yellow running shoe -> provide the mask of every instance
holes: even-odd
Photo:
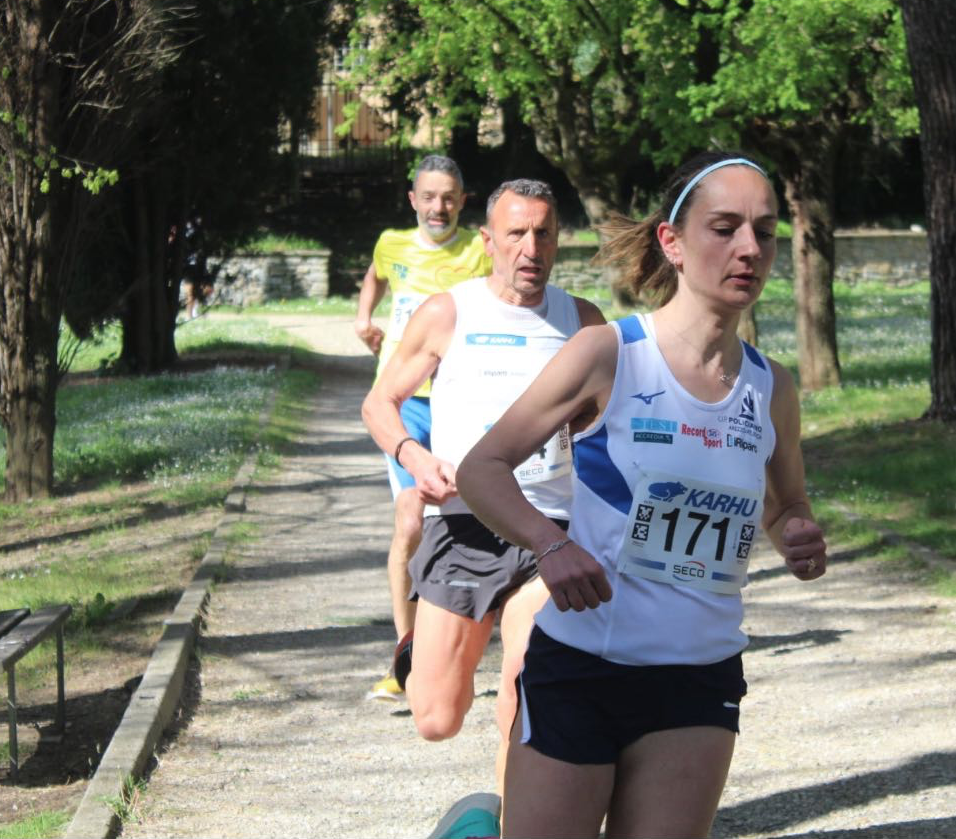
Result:
[[[404,698],[404,692],[393,674],[389,674],[374,684],[365,697],[366,700],[380,699],[391,701],[399,701]]]

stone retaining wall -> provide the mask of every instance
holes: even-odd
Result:
[[[329,292],[329,250],[288,252],[260,255],[236,255],[223,261],[216,279],[210,303],[243,306],[276,300],[302,298],[325,299]],[[841,233],[836,235],[836,278],[851,284],[868,279],[890,282],[908,282],[928,277],[929,271],[928,245],[925,233],[884,231],[864,233]],[[569,245],[560,247],[551,280],[558,285],[571,290],[608,283],[608,273],[589,263],[597,249],[597,245]],[[793,279],[791,239],[781,237],[778,242],[778,251],[771,276]],[[209,258],[210,269],[214,270],[219,261]]]
[[[325,299],[329,292],[329,274],[328,269],[330,250],[311,250],[263,254],[238,254],[223,260],[209,257],[208,264],[211,271],[218,269],[212,295],[207,303],[231,305],[240,307],[271,301],[301,298]]]

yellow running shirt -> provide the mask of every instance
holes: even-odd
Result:
[[[380,235],[374,250],[373,261],[377,278],[389,281],[392,297],[391,311],[379,358],[379,374],[399,343],[409,318],[429,295],[446,291],[460,281],[491,274],[491,258],[486,255],[480,234],[476,231],[459,229],[449,242],[431,247],[422,244],[422,237],[417,228],[407,230],[386,230]],[[426,398],[430,392],[430,381],[426,381],[415,395]]]

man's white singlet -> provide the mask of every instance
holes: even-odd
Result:
[[[462,282],[450,289],[456,308],[455,331],[433,381],[431,397],[432,424],[431,449],[434,455],[457,466],[486,431],[513,404],[553,356],[581,326],[575,300],[563,290],[547,285],[545,299],[537,308],[508,305],[489,290],[486,277]],[[571,490],[571,443],[565,428],[515,471],[527,500],[548,517],[568,518]],[[425,515],[445,515],[471,512],[458,496],[439,507],[427,505]]]
[[[759,526],[765,487],[765,467],[775,447],[775,434],[770,417],[773,378],[768,359],[745,342],[741,370],[732,391],[719,403],[705,403],[690,395],[673,376],[658,348],[650,316],[634,315],[612,324],[620,340],[615,380],[607,407],[593,428],[574,437],[574,497],[569,535],[601,562],[614,592],[611,601],[581,612],[559,612],[550,599],[536,617],[537,625],[558,641],[622,664],[709,664],[731,657],[745,647],[748,639],[741,630],[742,606],[739,588],[746,583],[746,563]]]

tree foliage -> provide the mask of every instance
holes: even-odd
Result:
[[[709,41],[716,45],[716,66],[707,77],[672,94],[687,105],[688,119],[682,123],[689,139],[704,128],[717,143],[741,145],[760,154],[782,180],[794,232],[792,243],[797,307],[798,363],[802,388],[812,390],[840,383],[835,310],[832,288],[834,271],[835,189],[837,171],[849,142],[862,135],[869,141],[913,133],[916,123],[900,14],[895,0],[728,0],[716,14],[716,3],[700,7],[692,17],[702,43]],[[667,137],[672,156],[684,146],[676,129]]]
[[[648,2],[552,0],[536,1],[480,0],[474,3],[445,3],[440,0],[367,0],[360,8],[354,39],[357,44],[371,44],[353,66],[357,83],[375,87],[411,121],[424,114],[446,129],[477,109],[489,112],[504,103],[515,103],[525,123],[532,128],[539,151],[566,174],[577,190],[592,222],[600,222],[610,210],[627,203],[626,176],[642,133],[651,130],[641,114],[641,94],[645,74],[644,53],[631,49],[629,34],[657,6]],[[464,96],[463,89],[479,93],[477,98]],[[661,23],[650,19],[648,26]]]
[[[275,172],[282,117],[304,123],[312,101],[326,4],[309,0],[219,0],[213,4],[192,0],[8,0],[0,14],[0,264],[3,286],[0,316],[0,415],[7,434],[6,498],[16,500],[51,492],[59,327],[64,309],[81,334],[98,322],[119,315],[124,323],[124,353],[129,367],[145,371],[167,366],[175,357],[173,335],[184,252],[182,234],[188,214],[204,213],[210,243],[241,238],[260,216]]]
[[[135,144],[120,165],[121,185],[110,204],[111,223],[100,228],[82,268],[83,280],[69,306],[70,321],[75,330],[85,335],[96,323],[119,317],[124,325],[122,360],[123,369],[144,372],[170,367],[176,360],[174,333],[187,244],[184,237],[187,220],[201,218],[206,250],[222,253],[254,232],[283,177],[280,149],[283,123],[305,126],[314,100],[327,5],[323,2],[262,2],[258,0],[224,0],[216,3],[197,3],[176,22],[176,37],[184,43],[177,61],[166,68],[154,97],[139,122]]]
[[[404,102],[412,101],[405,81],[426,79],[422,93],[432,112],[454,122],[459,85],[466,83],[482,93],[486,106],[516,98],[540,150],[567,175],[578,190],[592,223],[599,223],[610,209],[626,209],[632,171],[645,156],[662,168],[705,146],[740,147],[758,155],[783,181],[794,228],[802,386],[812,389],[840,382],[832,291],[835,174],[848,140],[862,137],[867,142],[916,130],[899,10],[893,0],[542,0],[480,0],[465,5],[434,0],[391,0],[385,7],[368,0],[358,32],[373,45],[363,68],[363,80],[403,92]],[[384,22],[396,7],[417,20],[417,26],[392,29]],[[451,86],[442,83],[450,72],[456,80]]]

